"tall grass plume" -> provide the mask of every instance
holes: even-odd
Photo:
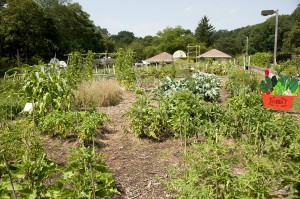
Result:
[[[77,89],[74,94],[75,94],[75,106],[80,109],[87,109],[95,107],[100,107],[113,106],[119,104],[122,99],[123,91],[122,89],[116,81],[112,79],[106,79],[96,80],[94,79],[89,81],[79,84]]]

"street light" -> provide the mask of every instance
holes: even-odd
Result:
[[[273,64],[274,66],[277,65],[276,57],[277,47],[277,43],[278,27],[278,10],[262,10],[261,13],[262,16],[266,16],[276,14],[275,28],[275,32],[274,47],[274,59]]]
[[[246,38],[246,59],[248,70],[250,66],[248,65],[250,65],[249,60],[248,49],[249,43],[249,39],[247,35]]]

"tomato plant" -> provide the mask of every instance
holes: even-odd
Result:
[[[124,50],[123,48],[119,48],[121,49],[118,49],[116,63],[116,79],[127,89],[132,89],[135,87],[135,83],[136,79],[135,73],[133,69],[133,51],[130,49]]]

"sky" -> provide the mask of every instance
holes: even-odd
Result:
[[[261,16],[261,10],[278,10],[279,14],[292,14],[300,2],[300,0],[184,0],[111,0],[107,1],[99,0],[73,0],[73,2],[77,2],[82,6],[82,10],[88,13],[95,25],[102,28],[106,28],[111,35],[117,34],[121,31],[126,31],[133,32],[136,37],[144,37],[148,35],[155,36],[157,32],[162,31],[166,28],[180,26],[185,29],[190,29],[193,33],[204,15],[207,16],[210,24],[214,26],[216,30],[232,30],[250,25],[254,25],[263,22],[271,16]]]

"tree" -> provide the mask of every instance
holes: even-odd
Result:
[[[195,31],[195,33],[196,41],[208,45],[206,46],[211,46],[212,44],[212,36],[214,32],[215,28],[210,24],[209,23],[209,18],[208,20],[207,16],[204,16],[199,23]]]
[[[37,54],[40,49],[40,45],[43,40],[42,34],[43,30],[41,24],[44,24],[43,17],[43,13],[39,6],[34,1],[30,0],[8,0],[6,8],[3,8],[0,14],[1,23],[0,34],[4,39],[2,44],[3,46],[4,56],[12,58],[19,52],[21,57],[27,62],[33,56]]]
[[[188,44],[195,44],[196,42],[194,37],[191,31],[190,30],[186,30],[179,26],[178,26],[174,28],[169,27],[164,29],[163,31],[159,31],[157,34],[157,39],[153,41],[156,42],[155,45],[158,45],[161,52],[165,51],[169,53],[173,53],[177,50],[184,50],[187,48]]]
[[[21,58],[25,63],[35,64],[39,59],[48,60],[55,55],[59,58],[66,58],[62,55],[75,51],[87,52],[89,50],[96,52],[102,52],[106,50],[104,39],[102,36],[102,31],[96,27],[90,19],[88,13],[84,12],[78,3],[69,3],[71,0],[7,0],[5,1],[1,0],[0,23],[0,55],[12,59],[15,57],[18,51]]]
[[[300,53],[300,7],[299,9],[300,3],[298,6],[291,16],[291,20],[289,21],[294,21],[293,25],[291,27],[289,32],[288,30],[284,36],[283,44],[283,51],[286,52],[291,52]]]
[[[133,32],[125,31],[119,31],[117,35],[113,35],[111,36],[115,41],[117,45],[117,48],[125,48],[130,44],[136,39]]]
[[[97,28],[99,32],[100,31],[102,36],[105,48],[106,51],[109,52],[115,52],[116,50],[116,42],[111,36],[106,28],[102,28],[98,26]]]
[[[131,49],[132,49],[133,53],[134,61],[137,62],[143,60],[145,58],[143,52],[144,48],[145,48],[141,39],[136,39],[127,47]]]
[[[241,53],[242,49],[240,48],[244,46],[240,45],[237,45],[237,39],[230,37],[224,37],[217,40],[214,45],[214,48],[216,48],[227,53],[232,54],[230,55],[235,55]]]

